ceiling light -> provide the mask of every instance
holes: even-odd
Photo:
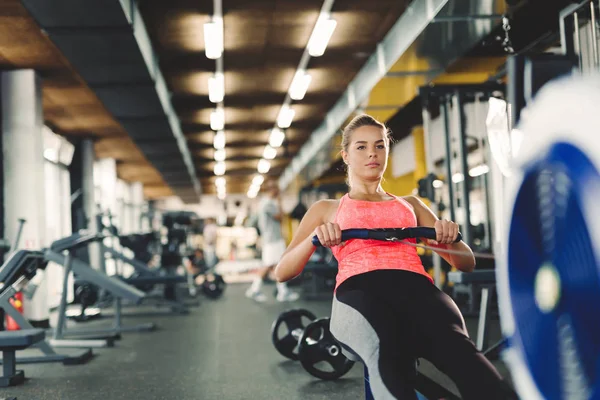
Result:
[[[302,100],[306,93],[311,81],[311,76],[302,70],[297,71],[291,84],[289,93],[291,98],[294,100]]]
[[[221,192],[217,194],[217,196],[220,200],[224,200],[226,197],[226,193],[222,192]]]
[[[226,140],[225,141],[225,136],[224,132],[221,130],[215,134],[214,139],[214,148],[218,150],[224,149]]]
[[[307,46],[310,56],[314,57],[318,57],[323,55],[330,39],[336,27],[337,23],[336,21],[325,14],[321,14],[312,33]]]
[[[258,193],[256,192],[247,191],[249,192],[247,194],[248,198],[252,199],[256,197]]]
[[[218,103],[224,100],[224,75],[221,73],[216,73],[208,79],[209,100],[213,103]]]
[[[204,31],[205,53],[208,59],[216,59],[220,58],[223,52],[223,23],[221,18],[214,18],[211,22],[204,24]]]
[[[226,170],[226,166],[224,162],[220,161],[222,162],[217,162],[214,167],[214,174],[218,176],[220,176],[224,175]]]
[[[270,167],[270,162],[264,159],[261,159],[258,164],[258,172],[262,174],[265,174],[269,171]]]
[[[218,187],[225,187],[226,185],[226,179],[223,177],[217,177],[215,180],[215,185]]]
[[[295,115],[295,111],[287,105],[283,105],[281,109],[277,118],[277,123],[278,127],[283,129],[288,128],[290,127],[293,119]]]
[[[464,181],[464,175],[461,173],[455,173],[452,177],[452,181],[455,183],[459,183]]]
[[[443,181],[439,180],[438,180],[437,179],[432,182],[432,186],[435,188],[439,188],[443,187]]]
[[[277,150],[274,148],[268,145],[267,145],[264,150],[263,157],[265,159],[270,160],[275,158],[277,154]]]
[[[217,108],[211,112],[210,119],[210,125],[211,129],[216,131],[221,130],[224,128],[224,112],[223,108],[219,107]]]
[[[477,166],[476,166],[469,170],[469,175],[472,177],[476,177],[482,175],[483,175],[489,172],[489,168],[486,164],[482,164]]]
[[[217,193],[226,193],[226,189],[225,186],[217,186]]]
[[[262,175],[257,175],[253,178],[252,183],[252,185],[259,186],[264,182],[264,176]]]
[[[278,128],[271,129],[271,133],[269,137],[269,145],[274,148],[277,148],[281,146],[285,138],[285,134],[282,130]]]
[[[225,149],[218,149],[214,151],[214,157],[215,161],[225,161],[226,155]]]

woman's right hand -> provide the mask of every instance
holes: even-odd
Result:
[[[325,247],[332,247],[341,244],[341,227],[336,223],[328,222],[319,226],[315,229],[314,234],[318,237],[321,244]]]

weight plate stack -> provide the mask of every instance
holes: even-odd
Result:
[[[306,328],[298,343],[298,357],[304,369],[312,375],[323,380],[334,380],[338,379],[350,371],[354,364],[354,362],[346,358],[342,352],[341,346],[335,339],[330,331],[330,318],[321,318],[310,323]]]
[[[292,360],[298,360],[298,354],[297,352],[298,342],[303,332],[310,323],[316,319],[315,315],[309,311],[304,309],[292,309],[281,314],[274,322],[271,330],[272,338],[272,342],[280,354]],[[283,330],[279,328],[284,328]]]

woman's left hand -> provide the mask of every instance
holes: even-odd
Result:
[[[453,243],[456,239],[458,235],[459,231],[459,225],[453,221],[443,220],[437,220],[434,226],[436,233],[436,240],[427,240],[431,244],[448,244]]]

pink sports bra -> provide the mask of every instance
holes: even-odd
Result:
[[[375,270],[386,269],[394,269],[410,271],[426,276],[433,282],[433,280],[425,270],[415,248],[401,243],[387,242],[372,240],[362,240],[353,239],[331,249],[338,262],[338,271],[335,290],[343,282],[352,276]],[[389,201],[375,202],[351,199],[347,193],[341,198],[334,221],[338,224],[342,230],[362,228],[366,229],[412,227],[416,226],[417,220],[412,206],[405,200],[399,197],[391,195],[394,199]],[[416,239],[408,239],[407,241],[416,243]]]

